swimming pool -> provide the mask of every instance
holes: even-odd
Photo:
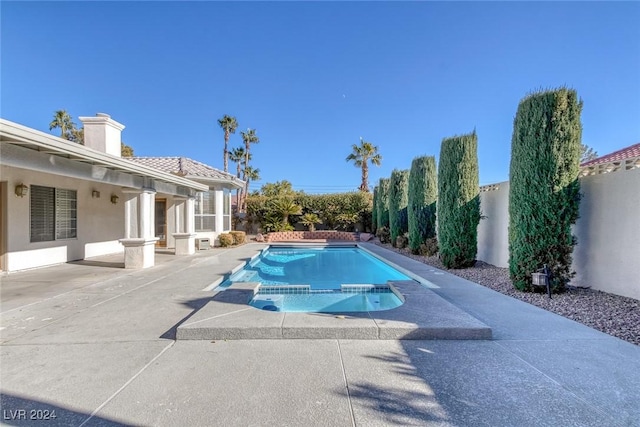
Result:
[[[339,290],[343,284],[385,284],[391,280],[413,280],[382,261],[356,246],[338,247],[291,247],[271,246],[265,250],[256,258],[221,284],[221,288],[225,288],[236,282],[259,282],[263,287],[282,285],[309,285],[311,290]]]
[[[316,312],[329,313],[352,312],[364,312],[388,310],[402,305],[402,300],[390,286],[374,286],[346,285],[339,290],[312,291],[308,287],[300,286],[284,287],[272,286],[260,291],[249,301],[249,305],[262,310],[282,312]]]

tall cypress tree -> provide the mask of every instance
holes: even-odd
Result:
[[[391,175],[389,187],[389,216],[391,243],[395,246],[397,237],[404,234],[408,231],[408,219],[407,215],[408,197],[408,184],[409,170],[393,170]]]
[[[435,236],[436,232],[437,173],[435,158],[434,156],[424,156],[413,159],[409,175],[408,192],[408,216],[409,248],[414,254],[419,252],[420,247],[427,239]]]
[[[527,96],[520,102],[514,121],[511,152],[509,208],[509,271],[514,286],[521,290],[532,290],[531,274],[546,264],[552,273],[551,285],[554,290],[562,290],[571,277],[571,255],[577,239],[571,234],[571,226],[578,219],[580,195],[579,172],[582,129],[580,119],[582,104],[575,90],[560,88],[555,90],[543,90]]]
[[[438,169],[438,242],[440,258],[446,268],[466,268],[474,265],[477,252],[477,229],[480,219],[479,176],[477,153],[477,136],[474,129],[474,133],[447,138],[442,141]]]
[[[372,212],[372,218],[371,216],[372,222],[371,226],[372,228],[372,232],[375,234],[377,230],[378,224],[377,218],[378,214],[378,206],[379,193],[378,186],[375,186],[373,191]]]
[[[378,207],[378,213],[377,217],[378,223],[378,228],[389,227],[389,206],[388,202],[389,198],[389,190],[390,178],[381,178],[378,186],[379,190]]]

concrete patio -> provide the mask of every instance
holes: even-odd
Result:
[[[640,426],[640,348],[577,323],[373,245],[365,246],[433,283],[430,292],[492,329],[492,340],[458,340],[266,339],[175,341],[179,326],[189,324],[212,298],[211,284],[264,247],[255,243],[232,249],[216,249],[185,257],[157,253],[155,268],[137,271],[123,270],[120,255],[2,276],[0,369],[3,425],[31,425],[50,410],[57,416],[46,425],[84,425],[243,426],[247,425],[312,426],[375,426],[398,425],[468,426]]]
[[[443,299],[426,287],[413,280],[391,282],[392,286],[404,297],[404,304],[391,310],[356,312],[313,313],[263,311],[247,305],[260,283],[234,283],[226,290],[218,293],[196,314],[177,328],[177,339],[303,339],[400,339],[404,340],[447,339],[491,339],[491,331],[489,327]]]

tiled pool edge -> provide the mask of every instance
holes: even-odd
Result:
[[[392,310],[355,313],[288,313],[265,311],[248,306],[247,302],[253,295],[256,283],[235,283],[223,292],[216,293],[210,302],[177,328],[176,339],[181,340],[285,339],[382,339],[421,340],[428,339],[485,340],[493,338],[491,328],[453,305],[425,287],[413,281],[397,281],[392,283],[405,299],[405,304]]]

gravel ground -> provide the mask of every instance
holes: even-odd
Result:
[[[430,257],[415,255],[404,249],[395,249],[389,244],[381,244],[376,240],[376,244],[432,266],[438,268],[497,291],[573,320],[636,345],[640,345],[640,301],[635,299],[586,288],[567,287],[565,292],[552,295],[552,299],[548,298],[546,291],[539,293],[520,292],[512,285],[507,268],[501,268],[479,261],[472,268],[447,270],[436,256]]]

